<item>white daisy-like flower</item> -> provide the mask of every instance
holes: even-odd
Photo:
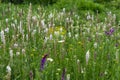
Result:
[[[51,58],[47,58],[48,61],[53,62],[53,59]]]

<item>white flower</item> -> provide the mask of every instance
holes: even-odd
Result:
[[[77,40],[79,35],[77,33],[76,35],[75,33],[75,37]]]
[[[20,33],[24,34],[23,33],[22,26],[22,21],[20,21],[20,24],[19,29]]]
[[[6,68],[7,72],[10,73],[11,73],[11,67],[8,65]]]
[[[53,17],[53,13],[50,13],[49,15],[49,19],[51,19]]]
[[[47,42],[49,38],[47,37],[45,37],[44,42],[44,43],[48,43]]]
[[[68,35],[69,39],[71,36],[71,32],[69,32]]]
[[[91,17],[90,15],[88,11],[87,19],[88,21]]]
[[[15,42],[14,47],[17,48],[18,46],[17,42],[16,44]]]
[[[60,32],[64,31],[63,30],[62,26],[60,29]]]
[[[14,50],[10,49],[9,54],[10,54],[10,58],[13,58],[13,51]]]
[[[45,20],[43,20],[45,19],[41,20],[41,24],[44,29],[45,25]]]
[[[20,54],[20,52],[16,52],[16,55],[19,56]]]
[[[63,8],[63,12],[65,13],[65,8]]]
[[[50,34],[49,39],[52,40],[53,38],[52,34]]]
[[[55,31],[54,34],[56,37],[59,37],[59,33],[60,35],[59,31]]]
[[[62,40],[58,41],[58,43],[62,43],[66,41],[65,40]]]
[[[22,53],[25,54],[25,49],[22,49]]]
[[[47,33],[48,32],[48,28],[45,28],[44,32]]]
[[[86,63],[87,65],[90,57],[90,54],[89,49],[86,53]]]
[[[26,40],[28,40],[28,34],[26,34]]]
[[[67,80],[70,80],[70,74],[67,74]]]
[[[77,59],[77,63],[80,63],[80,61],[81,60]]]
[[[47,58],[48,61],[53,62],[53,59],[51,58]]]
[[[37,17],[36,16],[32,16],[32,20],[35,21],[37,20]]]
[[[69,18],[66,18],[66,22],[69,22]]]
[[[94,43],[94,48],[97,48],[97,42]]]
[[[9,33],[7,32],[9,32],[9,28],[7,27],[5,30],[5,32]]]
[[[5,37],[3,29],[1,32],[1,40],[3,43],[4,45],[5,43]]]
[[[6,23],[8,23],[8,18],[6,18]]]

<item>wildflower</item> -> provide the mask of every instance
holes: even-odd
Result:
[[[67,80],[70,80],[70,74],[67,74]]]
[[[111,28],[109,31],[105,31],[105,34],[108,35],[112,35],[114,31],[114,28]]]
[[[59,31],[54,31],[54,35],[58,38],[60,34]]]
[[[6,18],[6,23],[8,23],[8,18]]]
[[[89,49],[86,54],[86,63],[87,65],[89,60],[90,54]]]
[[[97,48],[97,42],[94,43],[94,48]]]
[[[11,67],[8,65],[6,68],[7,72],[10,73],[11,73]]]
[[[44,32],[47,33],[48,33],[48,28],[45,28]]]
[[[44,65],[46,61],[46,59],[48,55],[49,54],[45,54],[42,59],[41,61],[40,70],[42,71],[44,69]]]
[[[69,39],[71,36],[71,32],[69,32],[68,35]]]
[[[65,80],[65,73],[66,71],[64,67],[62,74],[62,76],[61,80]]]
[[[48,43],[47,42],[49,38],[47,37],[45,37],[44,42],[44,43]]]
[[[26,38],[27,42],[29,38],[28,35],[29,34],[26,34]]]
[[[17,48],[18,46],[17,42],[16,44],[15,42],[14,47]]]
[[[87,20],[90,20],[91,18],[89,11],[87,15]]]
[[[75,39],[78,39],[78,36],[80,35],[76,34],[75,35]]]
[[[45,27],[45,20],[43,20],[45,19],[41,20],[41,24],[44,29]]]
[[[52,40],[53,38],[52,34],[50,34],[49,39]]]
[[[20,54],[20,52],[16,52],[16,55],[19,56]]]
[[[5,80],[11,80],[11,67],[9,65],[6,67],[7,73],[6,77],[5,75]]]
[[[27,24],[29,32],[30,32],[30,26],[32,13],[32,5],[31,2],[28,10],[27,20]]]
[[[78,58],[77,61],[78,65],[80,62],[80,60]]]
[[[6,32],[8,33],[9,32],[9,28],[6,28],[5,31]]]
[[[25,54],[25,49],[22,49],[22,54]]]
[[[65,13],[65,8],[63,8],[63,12]]]
[[[63,30],[62,26],[60,29],[60,32],[64,31]]]
[[[3,43],[4,45],[5,43],[5,37],[3,29],[1,32],[1,40]]]
[[[35,23],[37,21],[37,17],[36,16],[32,16],[32,19]]]
[[[48,61],[53,62],[53,59],[51,58],[47,58]]]
[[[53,13],[50,13],[48,17],[49,17],[50,20],[53,16]]]
[[[10,58],[13,58],[13,51],[14,50],[10,49],[9,54],[10,54]]]
[[[66,40],[62,40],[58,41],[58,43],[64,43],[65,41]]]

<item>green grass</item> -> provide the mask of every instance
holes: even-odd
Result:
[[[30,9],[30,5],[25,5],[1,4],[0,9],[0,32],[1,30],[0,37],[1,37],[0,42],[0,80],[49,80],[61,80],[63,74],[65,80],[69,80],[68,78],[70,75],[70,80],[119,80],[120,66],[119,57],[120,49],[119,25],[114,17],[113,12],[111,14],[109,10],[103,13],[99,14],[85,10],[81,15],[76,11],[72,12],[62,9],[58,9],[50,7],[49,8],[45,7],[41,7],[38,5],[32,5]],[[41,61],[46,53],[48,55],[44,64],[44,69],[40,72],[41,65]],[[105,34],[106,31],[112,34]],[[85,61],[87,56],[88,62]],[[115,29],[111,32],[111,28]],[[119,22],[119,18],[117,18],[118,22]],[[118,13],[116,9],[116,13]],[[95,45],[97,42],[97,46]],[[116,48],[116,44],[118,45]],[[48,59],[54,60],[52,61]],[[10,68],[6,66],[10,66]],[[3,34],[4,31],[4,36]]]

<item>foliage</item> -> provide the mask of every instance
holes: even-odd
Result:
[[[112,0],[94,0],[94,2],[100,3],[109,2],[114,1]]]
[[[29,5],[29,3],[36,4],[40,4],[44,5],[53,4],[57,2],[57,0],[2,0],[2,2],[9,3],[10,2],[16,4],[26,3],[24,4],[28,3]]]
[[[79,3],[77,4],[78,6],[78,10],[90,10],[94,12],[98,12],[96,11],[100,12],[103,12],[105,9],[106,8],[102,5],[95,3],[94,3],[91,1],[80,0],[82,1],[76,3]]]
[[[119,23],[116,23],[116,14],[113,14],[113,12],[107,11],[105,15],[99,14],[95,14],[86,10],[84,13],[84,16],[79,15],[75,12],[66,11],[66,8],[61,10],[57,9],[47,9],[38,5],[37,7],[30,4],[30,6],[26,5],[20,5],[8,4],[10,5],[3,4],[0,8],[0,38],[0,79],[3,80],[59,80],[63,79],[70,80],[112,80],[119,80],[120,66],[120,39],[119,34],[120,30],[119,27]],[[100,20],[102,16],[103,20]]]
[[[54,6],[54,8],[61,9],[66,8],[67,11],[73,11],[73,12],[75,11],[79,12],[87,10],[92,11],[96,13],[98,11],[100,13],[105,11],[105,9],[104,5],[103,5],[96,3],[92,2],[94,1],[90,1],[80,0],[81,1],[77,0],[72,1],[74,0],[60,0],[62,1],[58,1]],[[74,4],[74,5],[73,6],[73,4]]]

